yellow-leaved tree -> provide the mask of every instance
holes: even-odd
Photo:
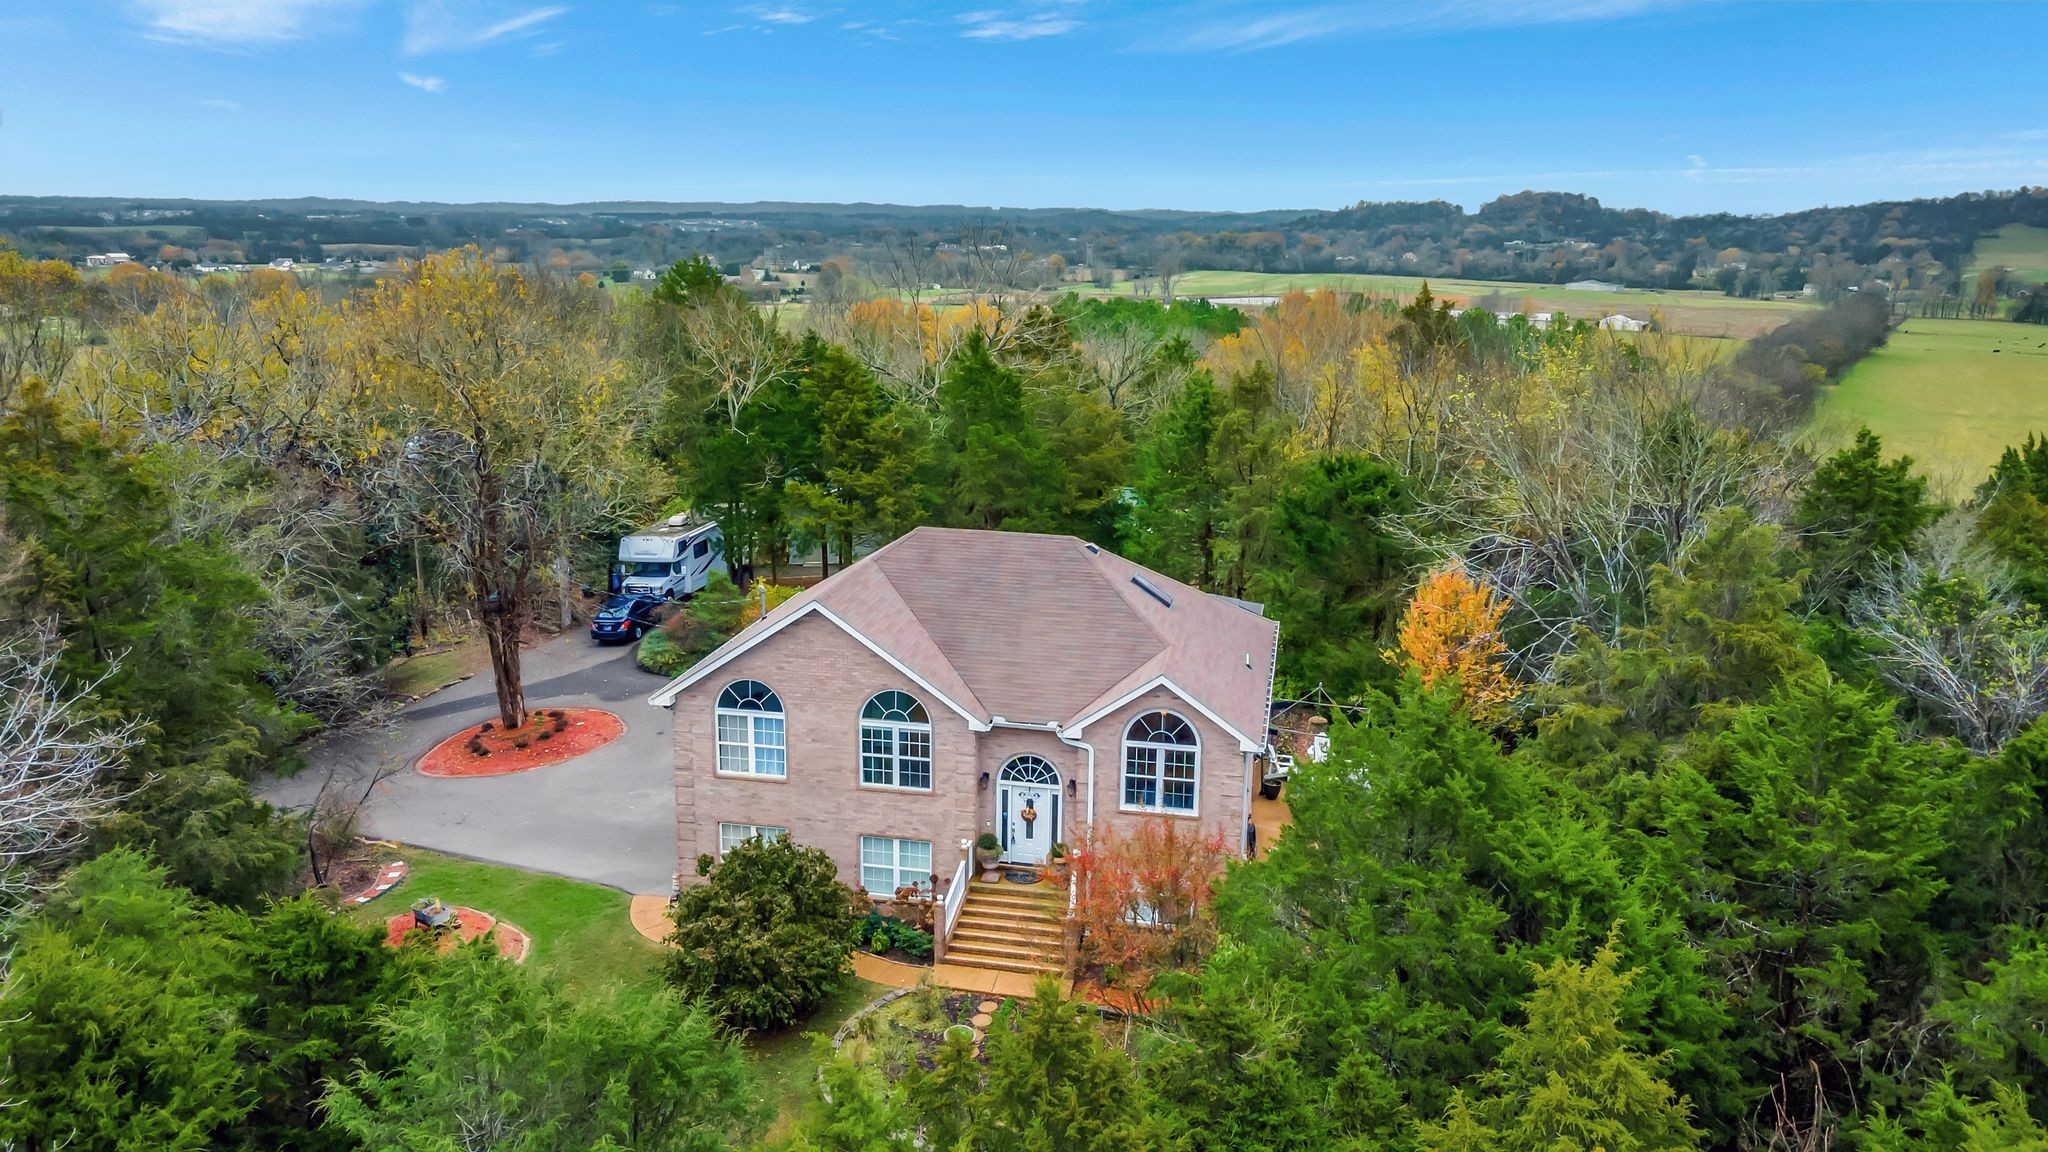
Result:
[[[351,305],[363,477],[378,492],[375,504],[407,522],[393,526],[397,535],[416,533],[433,541],[464,584],[489,646],[502,723],[513,730],[526,722],[519,644],[547,572],[583,534],[641,512],[651,494],[632,444],[649,406],[625,377],[605,319],[603,290],[577,287],[572,281],[523,274],[469,247],[412,263]]]
[[[1523,685],[1506,669],[1507,649],[1499,631],[1508,603],[1472,579],[1460,565],[1452,564],[1431,573],[1421,582],[1409,604],[1398,632],[1399,656],[1416,669],[1425,685],[1432,685],[1447,677],[1456,677],[1469,715],[1482,724],[1496,724],[1505,720]]]

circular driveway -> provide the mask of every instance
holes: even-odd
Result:
[[[495,715],[497,700],[487,671],[405,707],[385,732],[323,736],[309,746],[306,767],[292,777],[265,777],[256,786],[261,797],[284,809],[308,809],[324,788],[352,799],[370,789],[362,814],[362,834],[472,858],[604,884],[631,892],[668,894],[676,867],[676,814],[669,712],[645,701],[663,681],[634,667],[631,646],[601,648],[576,631],[527,650],[523,663],[528,706],[601,707],[624,717],[627,732],[613,743],[561,764],[519,774],[484,778],[433,778],[414,771],[413,762],[452,731]]]

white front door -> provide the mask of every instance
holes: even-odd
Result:
[[[1007,862],[1036,865],[1047,859],[1051,845],[1059,839],[1061,794],[1057,773],[1046,762],[1035,757],[1020,757],[1004,767],[997,791],[998,823],[1004,848],[1002,859]]]

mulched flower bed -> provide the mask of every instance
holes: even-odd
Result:
[[[495,720],[461,730],[449,736],[420,759],[417,766],[422,775],[446,777],[482,777],[522,772],[555,764],[577,757],[618,739],[626,729],[622,718],[607,711],[583,708],[559,709],[550,708],[531,711],[526,726],[510,732],[501,728]]]
[[[434,945],[436,953],[447,953],[459,943],[476,939],[488,933],[494,933],[493,938],[501,954],[515,963],[523,963],[531,949],[531,939],[524,931],[473,908],[455,907],[457,926],[455,930],[441,933]],[[386,946],[394,948],[402,947],[414,934],[426,938],[425,930],[419,928],[412,913],[408,911],[386,920]]]
[[[367,903],[404,880],[409,872],[409,865],[403,861],[394,861],[383,866],[373,879],[342,901],[346,905],[361,905]]]

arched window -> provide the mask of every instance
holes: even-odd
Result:
[[[780,778],[787,775],[784,707],[774,691],[758,681],[742,680],[728,685],[719,696],[716,709],[717,771],[724,774],[749,775]]]
[[[1140,810],[1192,814],[1197,806],[1200,745],[1194,728],[1184,719],[1168,711],[1141,713],[1126,729],[1124,740],[1122,807]]]
[[[932,739],[928,713],[922,704],[909,694],[893,689],[872,696],[863,709],[860,730],[861,776],[863,784],[910,789],[930,789],[932,785]]]
[[[1026,754],[1013,758],[1002,767],[999,778],[1003,781],[1027,784],[1056,785],[1060,782],[1059,774],[1052,764],[1038,756]]]

